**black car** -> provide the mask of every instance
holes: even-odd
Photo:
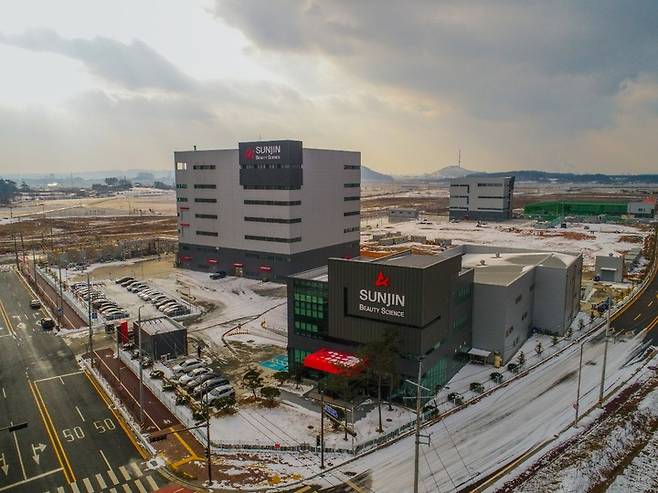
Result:
[[[490,379],[496,383],[501,383],[503,380],[503,376],[501,373],[497,372],[492,372],[490,375]]]
[[[220,272],[210,274],[209,277],[211,279],[215,280],[225,278],[227,274],[226,273],[225,271],[218,271]]]
[[[38,309],[42,306],[40,301],[37,299],[32,299],[30,303],[30,307],[34,309]]]
[[[41,318],[40,323],[41,327],[45,330],[51,330],[56,327],[54,326],[56,325],[54,320],[49,318]]]

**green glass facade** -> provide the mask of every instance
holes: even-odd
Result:
[[[590,202],[554,201],[552,202],[542,202],[527,204],[524,208],[524,214],[530,217],[539,218],[549,220],[566,216],[597,216],[602,215],[618,217],[627,214],[627,202]]]

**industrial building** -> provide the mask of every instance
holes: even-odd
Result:
[[[635,201],[627,203],[627,213],[632,216],[638,218],[654,218],[656,214],[656,199],[652,197],[649,197],[641,201]]]
[[[328,350],[345,355],[356,354],[361,346],[393,330],[400,342],[399,372],[412,378],[419,357],[423,355],[424,384],[429,388],[445,384],[470,356],[498,356],[506,363],[535,330],[558,335],[564,334],[579,311],[582,256],[578,253],[545,252],[511,248],[471,245],[459,245],[436,255],[420,255],[403,252],[380,258],[330,259],[328,266],[292,275],[288,282],[288,328],[289,360],[292,367],[306,365],[310,355]]]
[[[529,217],[545,220],[551,220],[562,217],[569,216],[588,217],[601,216],[620,217],[627,214],[627,202],[589,202],[567,201],[549,201],[527,204],[524,208],[524,214]]]
[[[474,245],[462,245],[454,248],[462,253],[462,266],[474,269],[473,318],[473,347],[500,355],[505,363],[512,357],[535,330],[558,335],[564,334],[579,311],[582,262],[581,254]]]
[[[467,176],[450,180],[449,216],[451,220],[458,220],[465,219],[470,220],[503,221],[512,218],[512,202],[514,186],[514,177]]]
[[[603,255],[597,255],[595,258],[595,279],[606,282],[623,282],[624,269],[625,265],[624,256],[618,252],[612,251]]]
[[[392,222],[396,222],[414,220],[418,219],[419,213],[417,209],[413,208],[397,207],[399,208],[392,208],[388,209],[388,219]]]
[[[383,337],[386,333],[396,336],[399,346],[398,372],[411,379],[417,374],[419,357],[423,358],[423,385],[433,389],[438,385],[443,385],[461,368],[466,360],[465,354],[471,346],[471,295],[473,270],[461,268],[461,256],[458,252],[450,251],[437,255],[419,255],[403,252],[380,258],[330,259],[327,266],[290,276],[288,283],[288,347],[290,365],[294,368],[303,365],[317,353],[325,353],[328,348],[348,361],[350,355],[358,353],[360,346]]]
[[[241,142],[238,149],[181,151],[174,153],[179,234],[179,265],[191,269],[268,280],[283,279],[290,274],[326,264],[328,257],[353,257],[359,255],[360,217],[360,152],[303,148],[302,141],[282,140],[261,142]]]

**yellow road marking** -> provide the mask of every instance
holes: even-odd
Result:
[[[0,303],[0,313],[2,316],[7,326],[7,329],[11,335],[15,336],[16,334],[14,330],[13,326],[6,312],[3,304],[1,300]]]
[[[205,459],[197,456],[187,456],[182,459],[176,462],[171,464],[173,468],[177,468],[183,465],[193,461],[198,461],[203,460]]]
[[[188,452],[191,456],[199,458],[198,457],[198,456],[185,440],[183,440],[179,433],[173,430],[173,428],[169,428],[172,433],[178,440]]]
[[[108,408],[113,414],[128,437],[137,450],[144,459],[148,458],[148,455],[138,443],[120,415],[115,411],[111,404],[111,403],[102,390],[98,386],[91,376],[87,372],[83,372],[88,379],[101,398],[105,403]]]
[[[33,395],[45,427],[58,460],[61,466],[66,480],[70,483],[75,481],[75,476],[71,468],[70,464],[51,419],[38,388],[37,385],[28,380],[29,385]]]
[[[312,487],[307,485],[304,486],[298,490],[297,491],[296,489],[294,493],[305,493],[312,489]]]

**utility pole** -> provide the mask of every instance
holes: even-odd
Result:
[[[320,393],[321,402],[320,406],[321,416],[320,439],[321,455],[321,462],[320,469],[325,469],[324,460],[324,443],[325,445],[324,436],[324,390],[319,383],[318,389]]]
[[[606,323],[605,334],[604,350],[602,370],[598,405],[600,406],[603,404],[605,381],[606,367],[607,363],[608,341],[608,336],[610,325],[610,313],[612,306],[612,298],[613,297],[609,296],[608,301],[607,319]]]
[[[15,257],[16,267],[19,271],[20,270],[19,265],[19,260],[17,246],[17,241],[15,233],[13,236],[14,247],[15,253]]]
[[[33,268],[33,279],[35,288],[35,292],[38,292],[37,278],[36,269],[36,260],[34,247],[32,247]]]
[[[208,480],[208,487],[210,488],[212,484],[211,458],[211,453],[210,430],[210,407],[209,400],[207,397],[209,390],[207,390],[202,393],[201,401],[203,402],[205,396],[206,401],[205,405],[206,417],[206,435],[207,443],[206,452],[207,458]]]
[[[90,275],[91,274],[87,273],[87,294],[88,314],[89,336],[89,348],[91,360],[92,367],[93,369],[94,363],[93,337],[92,322],[92,313],[91,294],[91,290]]]
[[[58,262],[59,284],[59,297],[58,320],[58,325],[61,329],[61,320],[63,313],[63,286],[62,282],[61,263],[61,255]]]
[[[143,370],[142,347],[142,342],[141,315],[141,309],[145,306],[141,304],[138,308],[138,328],[137,326],[138,334],[139,374],[139,397],[140,419],[140,427],[143,428],[143,419],[144,415],[143,408]]]
[[[583,351],[585,341],[583,341],[580,346],[579,368],[578,372],[577,393],[575,404],[575,417],[574,426],[576,426],[578,422],[579,418],[579,402],[580,398],[581,378],[582,369]]]
[[[416,418],[415,441],[414,470],[414,493],[418,493],[419,485],[419,458],[420,444],[421,406],[421,388],[422,366],[422,358],[419,358],[418,367],[418,372],[416,388],[416,412],[417,416]]]

